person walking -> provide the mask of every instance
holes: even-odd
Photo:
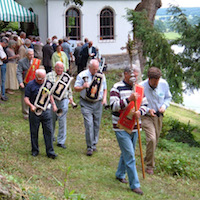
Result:
[[[147,74],[149,78],[140,83],[144,88],[144,95],[146,96],[148,103],[148,108],[149,112],[144,116],[142,116],[142,128],[145,132],[146,136],[146,156],[144,162],[145,160],[146,166],[146,173],[150,174],[150,175],[154,174],[155,160],[155,152],[158,141],[162,127],[163,115],[165,111],[169,105],[171,101],[172,97],[167,81],[161,78],[162,72],[161,74],[161,70],[155,67],[150,67]]]

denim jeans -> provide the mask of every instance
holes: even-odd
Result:
[[[6,74],[6,65],[4,62],[2,66],[1,64],[1,94],[4,98],[5,94],[5,88]]]
[[[58,120],[59,126],[58,134],[57,139],[57,143],[60,144],[65,144],[66,139],[67,135],[67,127],[66,116],[67,116],[69,100],[68,99],[64,99],[60,101],[56,100],[55,101],[56,105],[58,109],[62,109],[62,114],[61,116],[57,116],[55,112],[51,111],[52,112],[53,120],[53,132],[55,138],[55,132],[56,120]]]
[[[53,147],[53,141],[52,124],[52,120],[51,113],[50,109],[49,109],[45,111],[39,116],[37,116],[33,111],[32,113],[29,109],[29,123],[30,127],[31,137],[32,153],[36,152],[39,153],[38,139],[38,135],[40,123],[42,123],[43,133],[44,138],[46,147],[46,154],[48,155],[55,154]]]
[[[140,186],[139,180],[136,167],[135,152],[135,147],[138,136],[138,132],[133,132],[135,133],[130,134],[125,131],[115,131],[116,136],[121,150],[121,154],[119,162],[118,167],[116,174],[116,177],[123,179],[125,178],[125,174],[127,171],[129,182],[130,188],[132,189],[139,188]]]

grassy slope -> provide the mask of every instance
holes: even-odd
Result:
[[[173,177],[161,172],[151,176],[146,175],[146,180],[142,179],[141,167],[138,146],[136,151],[137,165],[141,186],[145,194],[143,197],[133,194],[130,190],[128,185],[122,184],[115,180],[115,173],[120,155],[120,151],[114,134],[111,127],[111,118],[110,111],[103,111],[103,115],[100,138],[98,146],[98,152],[91,157],[85,156],[86,150],[83,121],[79,106],[75,111],[70,107],[67,119],[68,131],[68,135],[66,143],[68,149],[64,150],[59,148],[55,145],[55,150],[58,155],[58,159],[54,160],[48,159],[45,154],[45,148],[42,133],[40,130],[39,146],[40,144],[40,153],[38,157],[34,158],[30,155],[30,141],[28,121],[23,120],[20,108],[20,94],[18,91],[15,95],[9,96],[10,100],[3,105],[0,105],[0,124],[1,128],[0,147],[0,173],[3,174],[11,175],[24,187],[25,191],[33,191],[39,189],[39,192],[53,199],[62,199],[63,189],[57,182],[55,178],[63,183],[64,181],[68,167],[71,166],[71,171],[68,176],[67,186],[69,190],[74,190],[78,193],[85,194],[87,200],[91,199],[96,200],[125,200],[138,199],[142,200],[151,199],[155,200],[166,199],[177,199],[196,200],[200,199],[199,186],[199,180],[193,180]],[[112,84],[111,79],[116,79],[115,74],[114,73],[108,81],[109,89]],[[142,141],[145,140],[144,134],[142,134]],[[143,153],[145,150],[145,145],[143,145]],[[157,156],[161,152],[158,149]],[[43,198],[34,198],[38,200]],[[79,95],[75,94],[76,98]]]

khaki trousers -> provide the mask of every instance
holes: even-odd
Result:
[[[142,128],[145,132],[146,136],[146,153],[145,162],[148,169],[153,169],[155,166],[155,152],[158,141],[162,127],[162,124],[163,116],[157,117],[156,115],[155,117],[149,116],[145,115],[147,116],[142,116]]]

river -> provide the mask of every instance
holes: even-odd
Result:
[[[183,106],[194,111],[198,113],[200,113],[200,91],[199,89],[197,90],[192,91],[194,92],[189,91],[189,90],[184,93],[183,94]],[[176,46],[178,45],[173,45],[172,48],[176,54],[177,53],[182,52],[184,48],[182,47]]]

